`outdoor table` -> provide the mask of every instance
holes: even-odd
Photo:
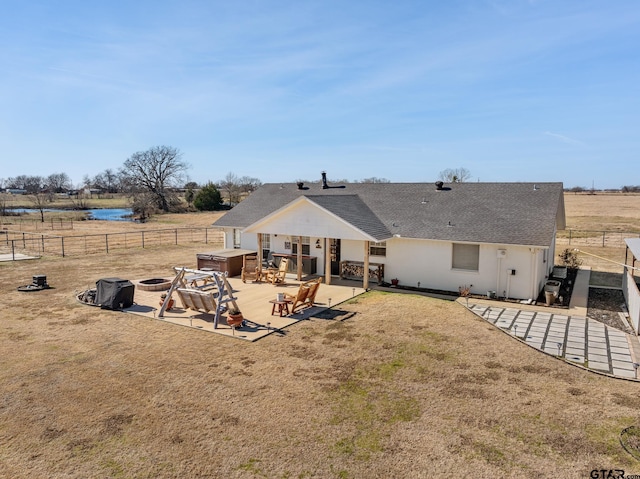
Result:
[[[276,311],[276,306],[280,317],[282,317],[285,312],[287,316],[290,314],[289,309],[289,305],[291,301],[285,299],[281,301],[274,299],[269,301],[272,305],[272,315],[275,315]]]

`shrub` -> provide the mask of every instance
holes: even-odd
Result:
[[[575,269],[579,268],[582,264],[582,260],[578,256],[577,252],[575,250],[567,248],[562,251],[559,255],[560,263],[570,269]]]
[[[200,211],[212,211],[220,208],[221,204],[222,204],[221,195],[219,191],[213,183],[208,183],[197,193],[193,202],[196,209]]]

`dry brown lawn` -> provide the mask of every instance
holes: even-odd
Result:
[[[0,264],[0,478],[179,478],[193,477],[282,478],[439,477],[445,474],[474,477],[589,477],[590,470],[619,468],[638,475],[640,463],[622,449],[619,440],[622,429],[639,425],[639,384],[602,377],[554,359],[523,345],[454,303],[415,295],[372,292],[336,307],[335,319],[314,319],[291,326],[284,335],[272,335],[252,344],[133,315],[83,306],[74,301],[73,293],[104,277],[135,278],[167,274],[174,264],[193,264],[201,245],[114,252],[109,254]],[[20,294],[15,287],[29,283],[33,274],[46,274],[53,289]],[[114,223],[91,222],[110,229]],[[189,217],[174,220],[192,223]]]

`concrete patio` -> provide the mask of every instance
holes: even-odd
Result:
[[[321,284],[318,290],[314,306],[299,309],[296,313],[280,317],[277,312],[272,316],[272,304],[268,301],[276,299],[277,293],[297,294],[300,282],[290,274],[283,285],[274,285],[262,282],[251,282],[243,283],[239,277],[228,278],[239,308],[242,312],[245,320],[245,326],[235,330],[226,324],[226,313],[221,315],[217,328],[214,328],[214,314],[201,312],[183,308],[178,297],[174,294],[175,305],[172,309],[165,312],[162,318],[158,316],[160,309],[160,296],[163,291],[145,291],[135,288],[135,304],[123,311],[165,322],[253,342],[272,333],[286,334],[285,329],[299,321],[312,319],[328,309],[365,292],[356,281],[351,285],[332,285]],[[213,289],[201,289],[205,291],[216,291],[214,286]]]

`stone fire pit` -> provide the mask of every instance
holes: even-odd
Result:
[[[136,283],[136,288],[143,291],[165,291],[169,289],[171,285],[172,280],[164,278],[152,278],[148,279],[138,280]]]

